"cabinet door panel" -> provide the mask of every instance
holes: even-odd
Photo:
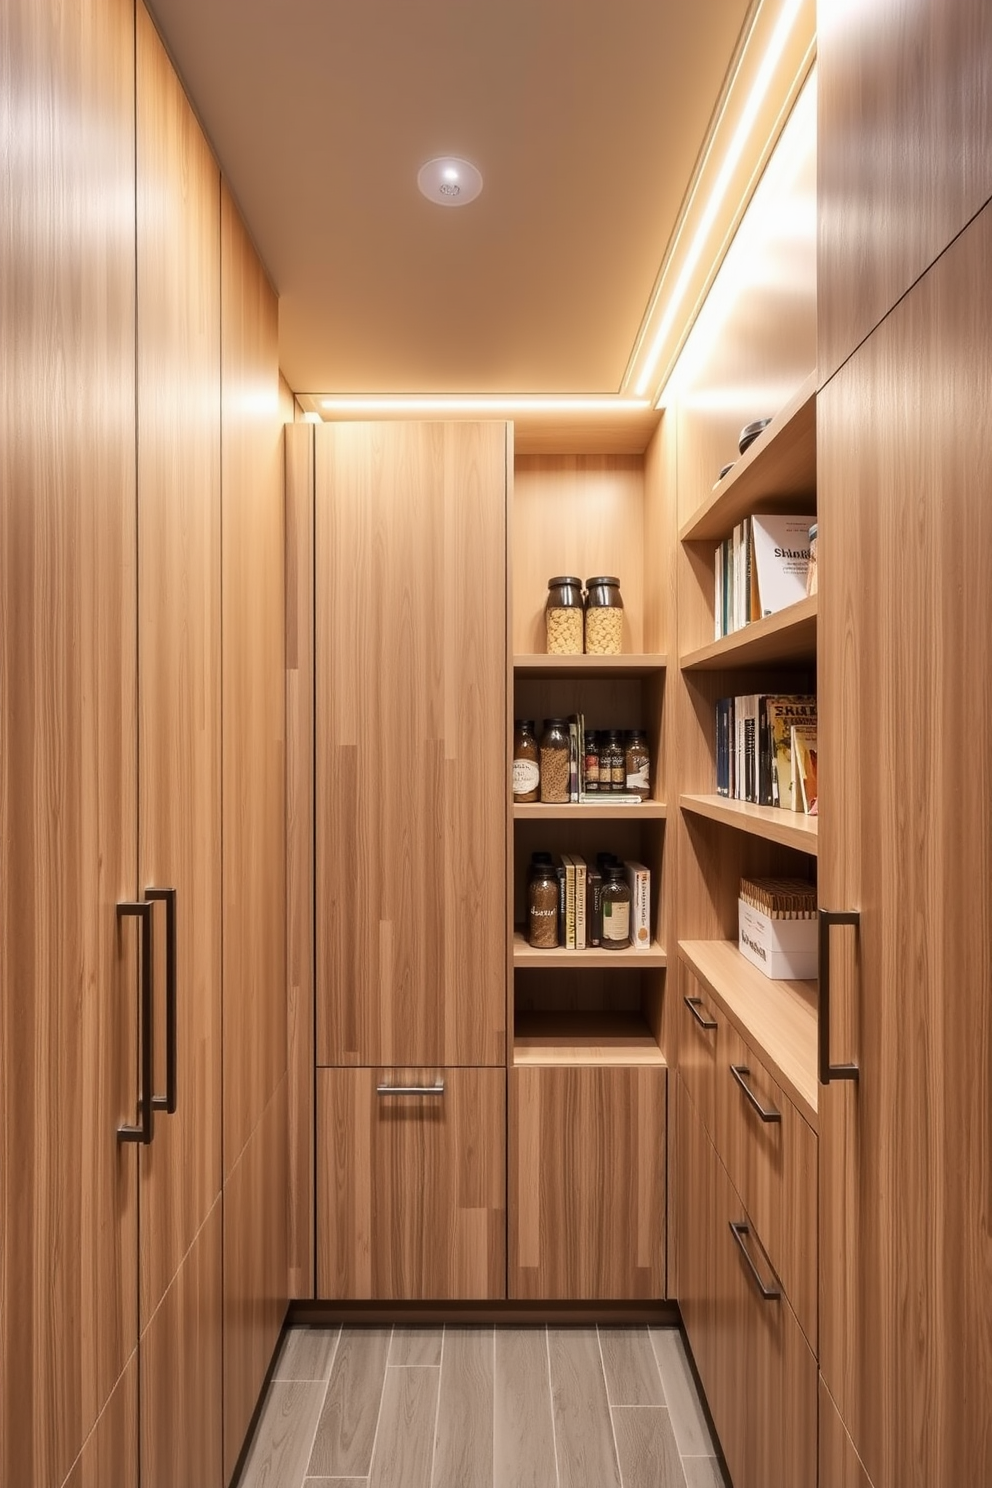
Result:
[[[506,586],[506,438],[504,425],[407,424],[317,426],[315,541],[316,590],[317,1042],[319,1064],[423,1063],[498,1064],[505,1058]]]
[[[859,1081],[832,1083],[820,1092],[820,1361],[823,1378],[875,1488],[992,1482],[992,1439],[981,1407],[992,1386],[992,1338],[987,1301],[992,1294],[992,1135],[992,1023],[988,969],[992,961],[990,775],[986,747],[992,723],[992,634],[984,609],[992,560],[992,406],[987,395],[992,376],[992,209],[986,209],[823,391],[818,405],[821,738],[819,896],[825,908],[860,910],[857,974],[832,988],[831,1058],[860,1064]],[[843,971],[847,955],[838,932],[831,961]]]
[[[510,1072],[513,1153],[511,1173],[510,1297],[565,1300],[655,1298],[665,1296],[666,1093],[667,1071],[663,1068],[517,1067]]]
[[[505,1296],[505,1073],[498,1069],[406,1068],[319,1069],[317,1073],[317,1202],[318,1296],[336,1299],[493,1299]],[[377,1094],[377,1085],[432,1087],[443,1081],[443,1095]]]

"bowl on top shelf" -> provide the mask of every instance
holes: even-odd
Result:
[[[739,454],[743,455],[752,443],[771,421],[770,416],[754,421],[744,426],[740,432],[738,446]]]

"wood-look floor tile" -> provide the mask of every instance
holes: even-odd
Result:
[[[368,1481],[366,1477],[357,1478],[353,1477],[346,1478],[308,1477],[303,1481],[303,1488],[367,1488]]]
[[[369,1479],[369,1488],[430,1488],[438,1401],[439,1371],[431,1366],[387,1369],[379,1422]]]
[[[239,1488],[299,1488],[304,1476],[326,1388],[322,1382],[277,1381],[270,1385],[242,1476],[239,1480]]]
[[[649,1333],[661,1374],[664,1393],[680,1453],[684,1456],[716,1456],[716,1446],[712,1439],[680,1332],[675,1328],[651,1328]]]
[[[342,1327],[308,1469],[309,1476],[364,1477],[369,1473],[381,1402],[391,1335],[390,1328],[352,1328]]]
[[[682,1459],[682,1466],[686,1478],[687,1488],[726,1488],[727,1481],[717,1458],[708,1456],[687,1456]]]
[[[273,1380],[321,1381],[327,1383],[340,1331],[339,1327],[327,1328],[304,1326],[289,1327],[284,1335],[279,1355],[272,1375]]]
[[[493,1488],[494,1356],[494,1328],[445,1327],[432,1488]]]
[[[395,1327],[387,1361],[389,1366],[439,1366],[441,1362],[443,1327],[429,1328]]]
[[[595,1328],[573,1328],[566,1330],[548,1329],[551,1383],[555,1428],[555,1438],[560,1488],[621,1488],[597,1332]]]
[[[623,1488],[686,1488],[682,1463],[667,1409],[662,1407],[614,1407],[612,1415]]]
[[[495,1339],[494,1389],[494,1488],[555,1488],[557,1481],[546,1330],[542,1328],[497,1329]]]
[[[610,1404],[614,1406],[665,1406],[665,1400],[659,1369],[646,1328],[619,1328],[613,1329],[601,1327],[599,1333]]]

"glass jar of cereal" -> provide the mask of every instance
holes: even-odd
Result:
[[[585,649],[588,654],[616,655],[621,653],[623,634],[623,603],[619,587],[619,578],[610,576],[599,576],[588,579],[587,584],[585,623]]]
[[[584,612],[581,579],[571,576],[560,576],[549,579],[545,611],[546,625],[546,648],[548,654],[581,654],[583,649]]]

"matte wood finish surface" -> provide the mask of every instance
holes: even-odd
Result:
[[[992,52],[992,12],[983,0],[920,3],[916,0],[874,0],[866,5],[820,5],[818,13],[818,357],[820,382],[824,382],[992,196],[992,103],[987,85],[987,60]]]
[[[641,1015],[617,1011],[601,1012],[527,1012],[518,1008],[516,1012],[513,1063],[517,1066],[666,1066],[655,1036]]]
[[[313,595],[314,455],[313,431],[308,424],[293,425],[285,428],[286,494],[286,629],[287,845],[286,906],[288,1027],[288,1058],[293,1093],[289,1109],[289,1292],[294,1299],[314,1295],[314,744],[314,599]]]
[[[137,8],[138,587],[139,737],[139,886],[176,889],[177,968],[177,1111],[157,1113],[155,1141],[141,1156],[141,1327],[146,1327],[221,1191],[221,1022],[220,331],[219,172],[148,13],[141,4]],[[157,1092],[165,1091],[165,905],[154,908],[157,947],[155,1027]],[[145,1416],[167,1385],[144,1361],[141,1382]],[[215,1381],[200,1376],[201,1407],[219,1416],[220,1357]],[[219,1455],[212,1474],[190,1461],[187,1478],[205,1485],[218,1477]]]
[[[317,1290],[323,1298],[439,1300],[499,1298],[505,1296],[505,1073],[501,1068],[405,1068],[317,1069]],[[379,1095],[376,1085],[433,1086],[443,1080],[443,1095]]]
[[[110,1397],[66,1479],[62,1488],[137,1488],[139,1479],[137,1422],[138,1418],[138,1360],[136,1351],[128,1361]]]
[[[819,1421],[818,1442],[819,1483],[822,1488],[873,1488],[821,1375],[818,1390]]]
[[[137,892],[135,600],[134,7],[125,0],[98,0],[70,9],[46,0],[11,0],[4,5],[0,51],[0,130],[3,186],[2,373],[0,380],[0,1153],[0,1482],[61,1485],[136,1347],[137,1155],[117,1138],[117,1126],[137,1118],[137,931],[133,919],[119,927],[114,905]],[[133,1436],[101,1426],[76,1470],[73,1488],[90,1488],[106,1465],[133,1481]],[[124,1417],[128,1402],[118,1393],[110,1409]]]
[[[818,817],[771,806],[765,806],[712,794],[683,794],[678,801],[682,809],[734,827],[769,841],[815,856],[818,850]]]
[[[515,1067],[510,1073],[510,1165],[509,1296],[518,1299],[613,1299],[659,1297],[666,1295],[666,1069],[654,1067],[531,1067]]]
[[[223,916],[224,1172],[226,1179],[258,1122],[287,1067],[285,892],[286,832],[285,751],[284,433],[278,419],[277,303],[228,189],[221,184],[223,645],[223,812],[224,858]],[[282,1208],[283,1180],[272,1173],[272,1188]]]
[[[992,1446],[984,1406],[992,1376],[992,1231],[988,1222],[992,1199],[992,1019],[989,1000],[992,927],[987,889],[992,863],[986,804],[992,784],[986,759],[979,750],[963,790],[956,743],[986,738],[992,717],[992,635],[975,616],[974,597],[987,589],[992,510],[975,495],[992,481],[992,416],[985,391],[992,376],[992,342],[988,266],[992,252],[992,211],[985,210],[822,392],[819,453],[823,523],[822,686],[832,705],[823,712],[821,905],[860,911],[856,976],[839,979],[831,1001],[830,1057],[859,1063],[860,1079],[821,1090],[821,1372],[875,1488],[992,1481]],[[856,733],[870,716],[877,749],[865,752]],[[847,955],[838,931],[834,959],[843,974]],[[899,531],[899,564],[892,564],[891,535]]]
[[[317,892],[317,1059],[323,1066],[389,1062],[496,1065],[505,1061],[505,905],[504,901],[506,656],[506,430],[504,424],[394,424],[325,425],[316,428],[316,664]]]
[[[738,665],[753,666],[768,662],[780,664],[784,661],[816,659],[818,595],[814,594],[774,614],[753,622],[741,629],[683,655],[680,660],[681,670],[708,670]]]

